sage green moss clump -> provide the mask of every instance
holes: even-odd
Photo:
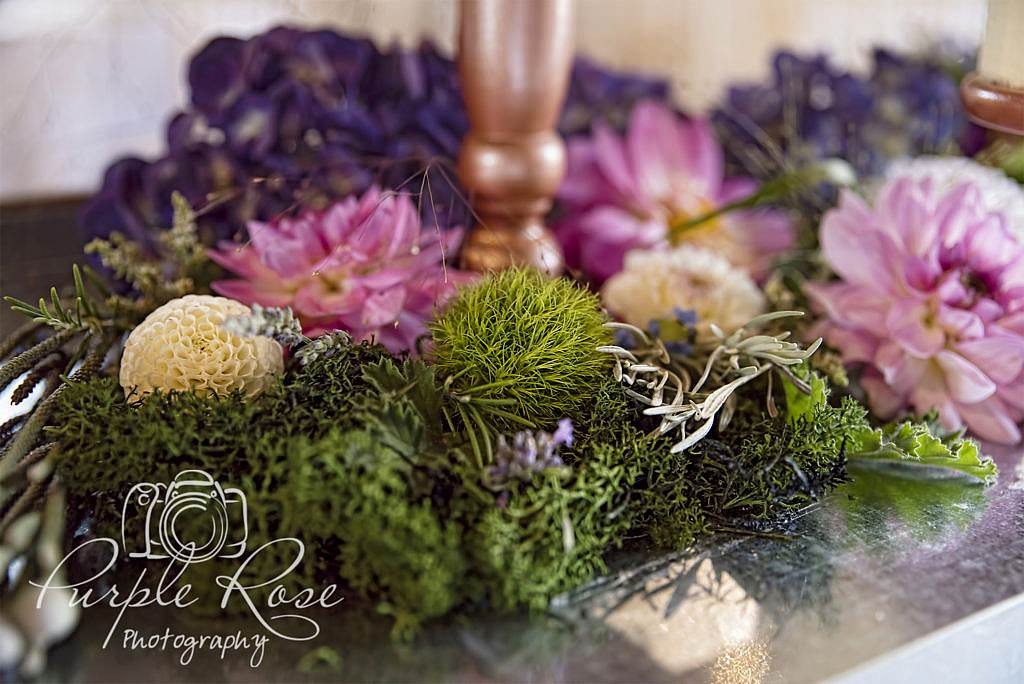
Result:
[[[549,427],[562,417],[575,418],[588,408],[610,371],[611,357],[595,352],[596,347],[610,343],[610,334],[602,326],[605,320],[596,296],[565,279],[549,279],[534,270],[514,269],[487,276],[480,283],[463,288],[441,317],[431,325],[438,376],[452,378],[454,391],[476,398],[495,428]]]

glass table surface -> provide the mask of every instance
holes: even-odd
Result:
[[[178,651],[125,650],[116,636],[105,650],[101,644],[115,616],[110,610],[88,609],[75,636],[53,653],[47,679],[80,682],[190,681],[585,682],[804,682],[834,678],[847,681],[1019,681],[1024,677],[1024,473],[1019,450],[994,450],[1001,472],[1000,484],[987,490],[959,478],[910,476],[890,470],[858,469],[854,481],[799,516],[784,534],[718,537],[702,547],[676,554],[619,556],[608,574],[555,601],[548,615],[467,618],[428,626],[414,642],[397,644],[389,640],[386,622],[356,618],[345,604],[315,616],[323,631],[314,642],[296,643],[271,638],[258,668],[250,667],[248,652],[197,651],[190,665],[180,666]],[[146,633],[230,633],[255,631],[256,622],[183,619],[180,611],[134,612],[119,624]]]

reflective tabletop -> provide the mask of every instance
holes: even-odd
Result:
[[[992,451],[1001,468],[1000,484],[987,490],[960,478],[885,470],[856,469],[853,480],[778,533],[715,538],[704,546],[668,556],[634,553],[614,557],[609,574],[555,601],[548,615],[465,618],[428,626],[414,642],[397,644],[389,639],[387,624],[344,605],[316,617],[323,631],[312,644],[270,639],[259,667],[251,668],[249,652],[197,653],[189,665],[181,666],[175,651],[125,650],[116,639],[105,649],[101,646],[114,614],[97,608],[85,611],[78,633],[53,654],[46,678],[74,682],[150,681],[625,682],[805,682],[833,678],[850,681],[1024,681],[1024,473],[1019,450]],[[255,621],[198,621],[167,610],[128,615],[120,625],[149,633],[201,631],[226,634],[257,631]]]

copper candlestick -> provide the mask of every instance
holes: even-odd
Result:
[[[967,113],[973,121],[994,131],[1017,136],[1024,136],[1024,46],[1020,43],[1024,33],[1024,3],[1019,0],[989,0],[987,24],[983,43],[979,54],[978,71],[967,76],[961,84],[961,94]]]
[[[471,128],[461,146],[457,173],[469,194],[480,223],[472,229],[462,250],[463,266],[476,271],[500,270],[515,264],[527,264],[555,276],[563,271],[562,251],[543,221],[566,170],[565,147],[555,128],[567,88],[572,58],[572,0],[461,0],[458,42],[458,69]]]

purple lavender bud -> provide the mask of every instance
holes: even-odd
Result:
[[[569,447],[573,446],[573,425],[571,419],[565,418],[558,421],[558,427],[552,435],[552,443],[557,446],[562,445]]]

